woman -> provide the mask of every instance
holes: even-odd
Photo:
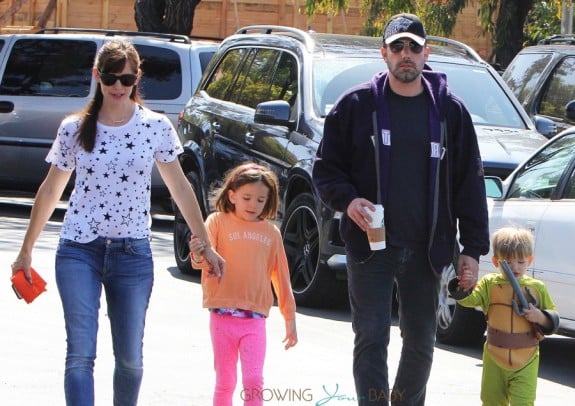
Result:
[[[66,405],[94,405],[94,381],[93,376],[101,292],[104,287],[111,328],[115,359],[114,384],[114,405],[136,405],[143,372],[142,353],[145,318],[153,283],[153,263],[150,247],[150,193],[151,173],[154,163],[191,229],[207,246],[205,257],[216,275],[223,273],[224,261],[210,246],[197,200],[176,159],[182,148],[171,122],[164,116],[144,107],[139,96],[137,86],[142,74],[139,55],[133,45],[126,41],[114,40],[105,43],[96,56],[93,72],[97,85],[95,96],[82,112],[65,118],[61,124],[56,138],[46,160],[51,164],[48,174],[38,190],[27,231],[20,251],[12,267],[13,273],[23,268],[29,280],[33,245],[57,204],[72,173],[76,172],[75,184],[63,223],[56,255],[56,280],[64,311],[67,339],[65,378]]]

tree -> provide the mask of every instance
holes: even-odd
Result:
[[[139,31],[144,32],[171,33],[175,34],[190,35],[192,31],[195,9],[201,0],[136,0],[134,5],[135,19],[136,24]]]
[[[533,35],[530,24],[541,25],[541,21],[530,17],[531,12],[537,15],[542,13],[542,8],[546,11],[545,15],[549,16],[553,10],[558,10],[561,0],[550,0],[545,2],[532,0],[475,0],[479,7],[479,15],[483,32],[491,34],[493,49],[489,62],[495,62],[505,67]],[[383,30],[383,25],[388,18],[399,12],[411,12],[417,14],[425,24],[428,33],[435,35],[449,36],[453,29],[457,15],[469,2],[469,0],[362,0],[362,9],[367,18],[363,28],[363,34],[372,36],[381,35]],[[348,8],[348,0],[306,0],[306,14],[311,15],[315,12],[323,12],[330,11],[336,13],[344,11]],[[545,28],[537,29],[536,36],[542,37],[557,33],[552,31],[546,32]],[[553,22],[545,26],[552,30],[556,29],[557,24]]]

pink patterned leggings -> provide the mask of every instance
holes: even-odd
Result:
[[[210,312],[210,330],[214,356],[214,366],[216,374],[216,383],[213,401],[213,406],[232,406],[232,400],[237,381],[237,368],[238,354],[241,362],[242,379],[243,389],[240,394],[245,406],[262,406],[263,402],[261,394],[263,389],[263,370],[266,348],[266,339],[265,318],[242,318]]]

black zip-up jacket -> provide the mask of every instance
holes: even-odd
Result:
[[[445,74],[424,70],[422,76],[425,94],[429,97],[432,108],[429,114],[430,141],[428,211],[429,230],[428,255],[430,266],[438,273],[453,260],[456,246],[457,229],[463,254],[478,259],[489,252],[489,226],[482,164],[476,135],[470,115],[461,100],[448,91]],[[389,117],[385,95],[389,90],[386,71],[374,76],[372,80],[350,89],[340,97],[326,118],[323,138],[319,147],[313,169],[313,182],[323,202],[332,209],[343,213],[340,225],[340,234],[346,245],[346,252],[357,262],[368,260],[372,253],[365,233],[347,216],[346,209],[353,199],[361,197],[375,203],[377,199],[377,188],[375,164],[375,149],[372,140],[374,133],[374,111],[378,128],[377,135],[389,130]],[[391,146],[383,144],[381,136],[376,138],[380,144],[381,194],[384,207],[387,199],[387,181]],[[418,116],[418,112],[413,111],[414,121]]]

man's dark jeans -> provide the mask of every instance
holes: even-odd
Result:
[[[422,249],[418,251],[388,246],[385,250],[375,251],[370,259],[363,263],[353,263],[348,254],[348,282],[351,307],[352,325],[355,335],[353,359],[353,371],[359,405],[408,405],[413,406],[424,405],[425,401],[426,386],[431,370],[435,340],[439,285],[439,276],[429,267],[426,250]],[[401,356],[393,390],[389,391],[387,358],[388,354],[387,350],[390,338],[391,312],[394,278],[397,282],[399,302],[400,327],[403,343]]]

